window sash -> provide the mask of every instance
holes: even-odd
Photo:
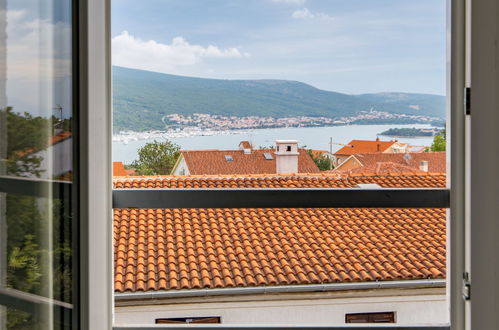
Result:
[[[285,188],[227,189],[216,188],[212,189],[113,189],[113,208],[120,208],[448,208],[450,204],[450,189],[403,189],[399,188],[369,189],[348,188],[342,189],[329,188],[325,189],[319,188],[311,188],[289,189]]]

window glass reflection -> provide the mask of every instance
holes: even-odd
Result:
[[[0,308],[0,329],[30,329],[36,327],[42,329],[64,328],[70,324],[53,307],[63,302],[72,304],[73,298],[73,258],[72,236],[73,220],[70,182],[73,176],[73,138],[72,75],[71,0],[14,1],[5,0],[0,3],[0,178],[23,178],[23,183],[38,194],[24,193],[21,188],[21,193],[5,193],[16,186],[21,186],[18,180],[0,182],[0,286],[10,294],[16,295],[21,291],[21,308],[7,304]],[[60,195],[54,197],[53,191],[56,184],[66,187]],[[22,294],[34,295],[32,300],[25,298]],[[50,183],[39,190],[40,182]],[[35,308],[36,313],[27,312]]]

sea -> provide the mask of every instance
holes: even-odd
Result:
[[[374,140],[380,133],[392,128],[432,128],[428,125],[352,125],[325,127],[276,128],[226,132],[205,136],[198,135],[170,138],[169,140],[179,145],[182,150],[194,150],[209,149],[232,150],[237,149],[240,141],[249,140],[255,148],[275,146],[275,140],[283,140],[287,139],[298,140],[299,146],[307,149],[330,150],[330,143],[332,139],[332,151],[334,152],[353,139]],[[147,143],[155,141],[162,141],[166,139],[157,137],[123,141],[116,139],[112,144],[112,161],[120,161],[126,164],[130,164],[137,159],[137,151]],[[431,146],[433,137],[394,137],[380,136],[380,140],[396,140],[416,146]]]

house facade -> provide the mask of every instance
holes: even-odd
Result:
[[[359,154],[363,154],[372,153],[376,154],[395,153],[405,153],[412,149],[407,143],[401,143],[396,140],[386,141],[381,141],[378,137],[375,141],[369,140],[353,140],[334,153],[333,161],[335,167],[341,164],[352,155]]]

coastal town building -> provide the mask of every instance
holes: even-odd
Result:
[[[356,154],[373,153],[379,154],[384,153],[404,153],[409,151],[409,144],[401,143],[396,140],[386,141],[381,141],[378,137],[375,141],[369,140],[353,140],[345,145],[340,149],[334,153],[333,161],[335,166],[339,165],[352,155]]]
[[[201,175],[224,174],[265,174],[288,173],[316,173],[320,171],[310,156],[305,149],[298,148],[298,141],[294,140],[277,140],[275,149],[254,149],[249,141],[242,141],[237,150],[220,150],[216,149],[202,150],[180,150],[180,156],[172,171],[172,175]]]
[[[400,326],[424,324],[448,324],[448,304],[445,291],[446,265],[446,209],[438,209],[269,208],[263,209],[127,209],[113,209],[115,267],[114,276],[115,302],[115,324],[148,326],[163,324],[216,323],[247,326],[292,324],[340,326],[347,323],[370,322],[394,323]],[[375,184],[382,188],[446,187],[446,176],[442,173],[421,173],[408,172],[389,176],[324,173],[312,173],[288,175],[198,175],[114,178],[113,184],[116,189],[141,188],[307,188],[358,188],[365,184]]]
[[[23,174],[23,176],[30,177],[39,177],[44,179],[71,180],[73,166],[72,159],[72,151],[73,146],[72,133],[68,131],[64,131],[60,130],[56,130],[55,134],[48,139],[47,146],[42,149],[34,149],[25,150],[20,153],[23,157],[26,156],[39,159],[40,163],[36,170],[37,173],[34,173],[29,170]]]
[[[346,172],[350,173],[373,172],[379,174],[380,172],[388,172],[389,167],[398,172],[401,171],[405,172],[410,171],[435,172],[446,172],[446,152],[423,152],[421,153],[369,153],[355,154],[350,156],[335,168],[333,172]]]
[[[135,170],[131,169],[126,169],[123,163],[124,162],[119,162],[115,161],[117,162],[113,162],[113,176],[126,176],[135,175]]]

